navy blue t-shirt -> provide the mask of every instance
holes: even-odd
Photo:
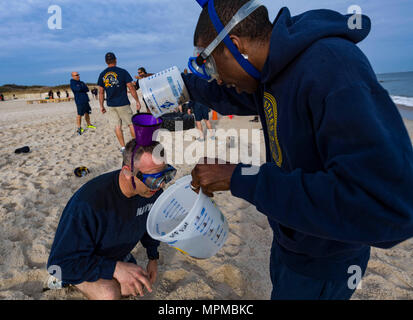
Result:
[[[97,84],[105,89],[106,94],[107,106],[111,107],[124,106],[130,104],[127,94],[127,83],[134,82],[128,71],[118,67],[108,67],[100,74],[98,80]]]
[[[159,190],[152,198],[144,198],[138,195],[128,198],[122,193],[119,184],[119,170],[104,174],[93,179],[81,187],[70,199],[62,214],[51,250],[47,266],[49,269],[53,264],[61,269],[62,284],[78,284],[85,281],[92,282],[102,279],[112,280],[117,261],[123,261],[140,240],[147,252],[148,256],[157,256],[159,241],[152,239],[146,231],[146,223],[150,209],[163,190]]]

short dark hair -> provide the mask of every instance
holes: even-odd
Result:
[[[138,67],[138,71],[140,71],[146,74],[147,73],[144,67],[140,67],[139,69]]]
[[[159,160],[164,160],[164,149],[162,145],[157,141],[153,141],[151,145],[145,146],[139,146],[135,152],[134,159],[134,167],[138,163],[141,157],[145,153],[150,153]],[[123,153],[123,165],[131,165],[131,161],[133,152],[137,144],[136,140],[132,139],[126,144],[125,149]]]
[[[106,52],[105,59],[105,60],[107,64],[111,64],[115,62],[116,61],[116,57],[114,53],[112,52],[108,52],[107,54]]]
[[[269,19],[267,7],[261,5],[259,8],[238,24],[230,31],[229,35],[235,35],[239,37],[245,37],[260,41],[264,41],[268,40],[271,34],[273,26]],[[201,12],[194,34],[194,45],[195,47],[200,40],[205,44],[209,44],[218,35],[212,23],[208,11],[208,5],[206,5]],[[242,6],[250,0],[214,0],[215,10],[222,24],[225,26]],[[220,53],[224,48],[224,44],[222,41],[216,49]]]

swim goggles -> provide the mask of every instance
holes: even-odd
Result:
[[[136,173],[136,177],[152,190],[155,190],[160,188],[163,183],[169,183],[175,176],[177,171],[175,168],[168,164],[166,168],[162,171],[158,173],[152,174],[144,174],[140,172]]]
[[[161,187],[162,183],[169,183],[175,176],[177,171],[175,168],[168,164],[164,170],[158,173],[150,174],[144,174],[140,172],[136,173],[136,177],[146,185],[149,189],[155,190]],[[134,160],[135,154],[139,147],[138,143],[133,150],[131,159],[131,163],[130,168],[134,168]],[[136,189],[135,179],[131,179],[133,189]],[[133,169],[130,170],[133,172]]]
[[[243,69],[251,76],[258,81],[261,76],[260,72],[241,54],[230,38],[228,34],[236,25],[247,17],[257,9],[261,5],[258,0],[251,0],[242,6],[224,28],[215,10],[214,0],[196,0],[202,7],[208,5],[208,12],[211,20],[218,34],[216,38],[209,44],[207,48],[202,48],[196,47],[194,51],[194,57],[189,58],[188,66],[192,73],[206,80],[211,81],[219,77],[215,62],[211,54],[216,47],[223,41],[234,57]]]

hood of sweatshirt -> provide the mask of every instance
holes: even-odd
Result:
[[[356,43],[360,42],[367,37],[371,28],[371,21],[367,16],[361,15],[358,18],[351,15],[343,15],[337,12],[325,9],[308,11],[300,15],[292,17],[288,8],[282,8],[278,14],[273,24],[269,54],[261,75],[261,81],[264,83],[273,80],[287,65],[293,61],[310,46],[317,41],[324,38],[333,37],[341,37]],[[357,19],[362,23],[357,25]]]

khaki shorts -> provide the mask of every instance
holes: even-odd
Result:
[[[109,123],[112,127],[122,127],[122,124],[131,125],[132,125],[132,121],[131,119],[133,115],[130,105],[124,105],[126,106],[110,107],[106,107],[107,111]]]

